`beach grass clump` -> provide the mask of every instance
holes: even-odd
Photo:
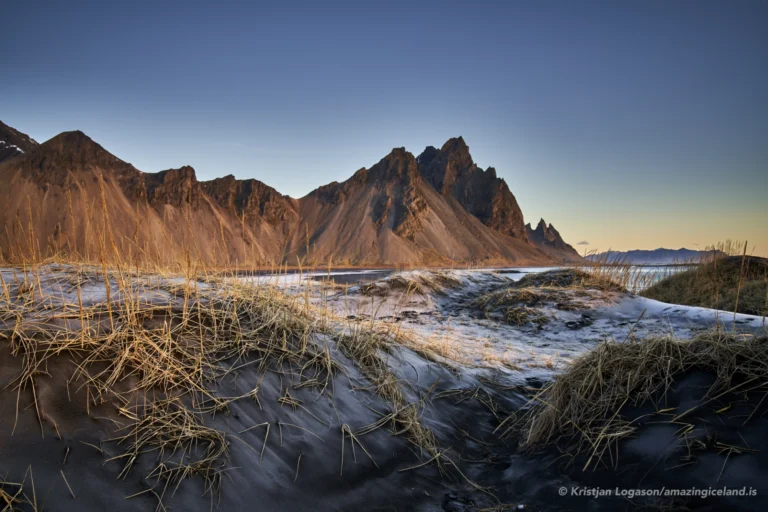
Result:
[[[419,280],[406,277],[401,275],[397,275],[382,281],[371,282],[361,286],[360,291],[361,295],[374,296],[385,296],[394,291],[400,291],[407,294],[424,295],[425,290]]]
[[[624,292],[628,290],[624,285],[606,275],[586,269],[569,268],[538,273],[528,274],[512,285],[516,288],[578,289],[586,289],[604,291]]]
[[[120,445],[122,453],[108,460],[125,462],[120,476],[125,478],[141,455],[157,451],[155,466],[145,477],[164,483],[163,489],[193,475],[205,478],[207,491],[218,491],[228,444],[223,433],[205,425],[204,417],[225,410],[228,403],[244,397],[221,397],[211,389],[244,361],[255,363],[260,371],[286,372],[298,377],[297,386],[325,389],[338,366],[325,346],[317,342],[314,335],[324,329],[323,319],[293,298],[266,287],[239,286],[220,282],[214,287],[198,282],[179,285],[179,281],[146,283],[130,278],[127,286],[112,280],[121,271],[105,272],[101,283],[107,298],[88,303],[78,287],[77,302],[71,303],[60,297],[46,296],[51,290],[33,285],[41,280],[30,272],[17,284],[32,283],[32,291],[8,293],[9,300],[0,299],[1,316],[12,321],[12,328],[2,333],[9,340],[11,353],[21,360],[21,371],[10,388],[18,394],[31,388],[34,397],[35,380],[47,377],[47,367],[52,358],[66,354],[75,363],[70,382],[87,389],[89,406],[112,402],[120,404],[116,411],[121,427],[114,438],[103,441]],[[34,400],[42,431],[45,420]],[[92,282],[100,276],[89,275]]]
[[[699,408],[727,393],[768,392],[768,340],[765,336],[741,335],[721,330],[711,330],[686,341],[667,336],[622,342],[606,341],[577,359],[548,385],[536,393],[527,406],[501,423],[497,430],[503,437],[518,432],[525,447],[539,447],[555,444],[571,453],[585,456],[588,460],[583,468],[594,467],[607,453],[610,457],[619,441],[633,434],[637,428],[633,419],[622,416],[625,406],[639,406],[647,402],[660,403],[677,378],[690,371],[699,370],[711,373],[716,379],[699,405],[686,411],[676,411],[672,422],[678,422]]]
[[[710,308],[747,314],[763,316],[768,314],[768,259],[751,256],[742,255],[716,257],[698,266],[663,279],[641,292],[643,296],[663,302]]]
[[[384,355],[390,351],[391,344],[403,342],[397,340],[399,335],[386,328],[375,328],[358,324],[337,337],[339,349],[349,358],[359,363],[364,374],[371,383],[376,394],[384,398],[391,405],[391,410],[382,414],[378,421],[359,430],[357,434],[362,436],[388,424],[395,435],[404,435],[415,446],[432,457],[440,450],[433,432],[423,426],[419,418],[420,407],[418,403],[409,402],[406,398],[400,383],[384,359]]]
[[[728,267],[724,273],[725,280],[737,283],[732,285],[733,289],[739,289],[739,282],[746,284],[745,277],[749,274],[748,253],[748,242],[729,239],[707,247],[698,256],[688,259],[675,261],[665,265],[650,265],[658,268],[648,269],[649,265],[636,265],[627,256],[618,258],[610,251],[598,255],[595,251],[584,256],[591,259],[587,262],[576,264],[574,269],[588,274],[595,280],[613,284],[631,293],[642,293],[661,282],[673,282],[682,286],[671,285],[675,292],[667,291],[670,303],[689,304],[678,300],[681,295],[694,296],[698,301],[707,300],[709,304],[718,303],[709,298],[718,296],[718,272],[706,269],[711,268]],[[738,256],[740,272],[744,275],[732,271],[735,264],[728,265],[728,260],[735,261]],[[690,279],[691,270],[696,275],[697,284]],[[755,279],[766,281],[765,272]],[[678,280],[676,277],[681,274],[687,276]],[[734,273],[738,274],[733,278]]]
[[[552,306],[559,310],[570,311],[590,309],[590,300],[598,295],[602,298],[606,292],[624,292],[623,288],[611,282],[595,278],[586,272],[574,269],[565,269],[527,275],[520,280],[500,289],[488,292],[475,299],[472,304],[487,315],[500,312],[508,323],[520,326],[532,322],[540,326],[547,322],[548,317],[535,309],[544,306]]]
[[[121,448],[121,452],[108,460],[124,463],[119,477],[125,478],[139,459],[153,452],[156,460],[146,476],[161,485],[163,491],[156,495],[161,504],[167,489],[190,477],[203,477],[208,493],[219,492],[231,436],[208,426],[205,418],[226,411],[228,404],[241,399],[259,400],[259,386],[242,396],[230,397],[216,393],[217,384],[246,364],[256,368],[257,373],[274,372],[287,377],[295,388],[314,388],[320,397],[330,388],[333,375],[346,371],[329,349],[330,340],[355,363],[371,384],[370,390],[390,405],[377,422],[354,431],[348,426],[345,435],[360,436],[389,425],[394,435],[402,435],[430,458],[440,453],[434,434],[420,422],[421,402],[410,402],[384,357],[393,344],[419,345],[383,323],[336,318],[326,310],[310,305],[300,294],[290,295],[268,285],[250,285],[223,275],[156,275],[105,266],[101,269],[84,267],[52,272],[48,266],[23,270],[0,291],[0,317],[6,326],[0,332],[0,339],[9,343],[11,354],[20,359],[20,373],[9,388],[19,394],[36,388],[36,380],[49,377],[46,369],[54,357],[67,356],[75,363],[70,382],[86,390],[88,405],[117,404],[113,420],[118,427],[113,438],[104,440]],[[286,392],[277,402],[303,407]],[[47,419],[38,410],[41,431]],[[86,282],[92,295],[83,293]]]
[[[532,288],[523,288],[510,287],[499,290],[497,290],[484,294],[473,301],[474,305],[479,307],[487,313],[498,308],[516,305],[524,305],[530,307],[536,306],[546,301],[551,296],[544,291]]]
[[[522,306],[520,307],[509,307],[504,310],[504,319],[507,324],[514,325],[521,327],[532,324],[540,329],[550,321],[550,318],[537,309]]]
[[[183,404],[178,398],[152,400],[134,408],[121,407],[118,412],[131,421],[118,436],[105,442],[115,442],[123,448],[123,453],[107,460],[123,461],[124,466],[117,478],[126,478],[141,454],[156,453],[157,460],[155,468],[147,475],[147,479],[156,478],[166,482],[166,486],[171,485],[178,486],[183,479],[194,476],[201,476],[206,482],[206,492],[214,493],[220,491],[221,477],[227,455],[227,441],[224,433],[204,425],[191,409]]]
[[[440,294],[445,293],[446,290],[460,286],[461,282],[458,278],[446,271],[422,271],[410,273],[402,274],[397,274],[379,281],[366,284],[361,287],[360,291],[363,295],[374,296],[385,296],[394,291],[398,291],[408,295],[425,295],[430,292]]]

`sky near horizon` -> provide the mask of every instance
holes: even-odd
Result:
[[[704,1],[322,2],[57,2],[7,0],[0,11],[0,120],[42,142],[62,131],[81,129],[112,153],[147,173],[192,164],[201,180],[231,174],[239,178],[256,178],[296,198],[327,182],[345,180],[359,168],[372,166],[396,146],[418,155],[427,145],[440,146],[450,137],[463,135],[478,166],[494,166],[514,193],[528,222],[550,221],[577,250],[699,248],[728,238],[748,241],[755,254],[768,254],[768,1]]]

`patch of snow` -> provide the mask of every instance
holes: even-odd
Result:
[[[17,152],[24,153],[24,151],[16,145],[10,144],[9,146],[6,141],[2,140],[0,140],[0,144],[4,145],[2,146],[7,146],[8,149],[15,149]]]
[[[413,270],[392,273],[373,283],[377,292],[366,294],[361,286],[336,288],[302,278],[298,275],[280,276],[272,282],[285,291],[300,296],[307,294],[313,304],[327,308],[341,318],[373,319],[394,324],[400,330],[414,335],[414,339],[430,350],[460,365],[463,371],[472,367],[498,370],[516,380],[528,378],[549,378],[577,357],[605,340],[623,341],[631,337],[641,339],[648,336],[672,334],[681,338],[689,338],[699,331],[720,325],[745,332],[754,332],[762,328],[763,317],[720,312],[711,309],[667,304],[628,293],[587,290],[573,297],[574,302],[583,304],[585,308],[571,311],[558,309],[554,304],[536,305],[537,310],[548,318],[548,322],[540,327],[509,325],[497,318],[485,318],[471,302],[486,293],[505,288],[512,282],[522,279],[526,274],[551,270],[539,268],[509,268],[520,273],[508,273],[487,269],[438,271],[443,276],[453,278],[458,284],[431,289],[421,285],[422,293],[410,293],[389,285],[393,279],[400,278],[422,284],[420,278],[435,280],[438,272],[427,270]],[[331,276],[360,272],[331,272]],[[305,273],[304,277],[322,275],[327,273]]]

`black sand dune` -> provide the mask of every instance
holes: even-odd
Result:
[[[679,504],[694,510],[763,510],[768,504],[768,490],[763,389],[740,388],[719,397],[685,419],[695,425],[686,439],[696,447],[680,444],[679,425],[656,422],[659,409],[684,410],[701,403],[714,374],[696,369],[675,376],[665,399],[622,407],[622,417],[641,418],[634,433],[618,443],[618,459],[604,455],[584,469],[588,453],[575,453],[569,438],[523,448],[524,430],[508,429],[510,413],[525,411],[530,397],[545,383],[533,380],[523,387],[503,372],[443,365],[397,343],[397,334],[315,317],[302,304],[275,291],[251,291],[220,282],[185,285],[183,279],[111,274],[109,293],[99,272],[44,268],[34,275],[5,269],[0,296],[0,470],[2,510],[570,510],[633,510]],[[692,487],[752,487],[757,496],[667,499],[559,496],[559,487],[685,488]]]

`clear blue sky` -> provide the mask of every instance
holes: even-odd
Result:
[[[182,2],[49,2],[5,0],[0,9],[0,119],[42,141],[64,130],[80,129],[121,158],[148,172],[190,164],[202,180],[228,174],[259,179],[296,198],[329,181],[345,179],[360,167],[373,165],[393,147],[404,146],[414,154],[462,134],[480,166],[495,166],[519,200],[527,220],[535,223],[540,216],[555,224],[570,243],[590,242],[577,248],[624,249],[705,245],[727,237],[749,239],[760,254],[768,254],[768,1],[443,2]]]

